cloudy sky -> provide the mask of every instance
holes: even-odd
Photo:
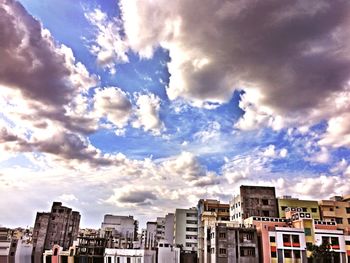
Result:
[[[82,212],[81,227],[99,227],[105,213],[133,215],[143,224],[175,209],[195,206],[199,198],[217,198],[227,202],[242,184],[275,185],[278,195],[291,195],[301,198],[323,198],[350,193],[350,2],[346,0],[321,1],[241,0],[194,0],[190,1],[146,0],[41,0],[0,0],[0,224],[6,226],[33,226],[36,211],[48,211],[55,200]]]

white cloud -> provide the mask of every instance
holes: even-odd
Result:
[[[135,110],[135,114],[136,118],[133,122],[133,127],[137,128],[141,128],[145,131],[149,131],[156,135],[160,135],[161,131],[165,129],[164,125],[160,119],[159,114],[160,106],[161,102],[160,98],[153,94],[136,94],[136,103],[137,109]]]
[[[126,93],[119,88],[115,87],[107,87],[102,89],[96,89],[94,97],[94,111],[96,115],[100,118],[105,117],[118,128],[120,129],[126,126],[132,111],[132,107],[131,103],[128,99]]]
[[[95,34],[95,38],[90,47],[90,52],[97,57],[97,62],[102,66],[108,68],[111,74],[117,73],[115,68],[117,63],[125,63],[129,61],[127,54],[128,49],[128,45],[122,36],[122,25],[121,21],[115,18],[111,19],[108,18],[107,14],[103,13],[100,9],[94,9],[94,10],[85,14],[85,16],[90,23],[94,26],[96,30]]]
[[[63,194],[59,196],[58,199],[59,200],[65,202],[74,201],[78,201],[78,200],[74,194]]]

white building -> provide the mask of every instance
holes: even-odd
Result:
[[[104,263],[155,263],[156,261],[156,251],[152,250],[136,249],[105,249],[105,252]]]
[[[163,241],[159,241],[158,246],[158,263],[180,263],[180,248],[174,247],[168,242],[164,240]]]
[[[176,209],[174,220],[174,244],[178,245],[182,245],[184,251],[197,251],[198,223],[198,212],[196,208],[191,208],[189,209]]]
[[[157,223],[155,222],[147,222],[146,227],[146,235],[145,248],[149,249],[153,249],[157,247],[156,243],[157,225]]]
[[[138,221],[134,220],[133,216],[124,216],[112,215],[108,214],[104,216],[104,220],[101,225],[101,231],[100,233],[101,237],[112,238],[114,239],[115,247],[127,246],[128,248],[132,246],[132,242],[136,240],[137,235],[137,231]]]

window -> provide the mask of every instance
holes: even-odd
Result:
[[[117,257],[117,263],[120,263],[120,257]]]
[[[219,238],[226,238],[226,233],[219,233]]]
[[[270,236],[270,241],[271,243],[275,242],[275,237],[274,236]]]
[[[197,217],[197,214],[191,213],[186,213],[186,217]]]
[[[311,208],[311,212],[313,213],[317,213],[317,208]]]
[[[300,235],[292,235],[292,239],[293,247],[300,247],[299,236]]]
[[[306,207],[302,207],[302,211],[305,212],[307,212],[307,208]]]
[[[304,228],[305,236],[311,236],[311,228]]]
[[[339,224],[343,224],[343,219],[341,218],[335,218],[336,223]]]
[[[265,205],[269,205],[269,203],[268,199],[262,199],[262,204]]]
[[[350,207],[347,207],[346,209],[346,213],[350,214]]]
[[[301,255],[299,250],[295,250],[294,253],[294,258],[299,258],[297,259],[301,258]]]
[[[10,256],[14,256],[14,252],[12,252],[11,251]]]
[[[276,251],[271,251],[271,258],[276,258],[277,256]]]
[[[329,211],[334,211],[334,208],[330,207],[332,208],[329,208]]]
[[[243,257],[255,257],[255,248],[247,247],[240,247],[240,256]]]
[[[338,237],[331,237],[331,245],[334,246],[338,246],[339,248],[339,241]]]
[[[197,221],[195,220],[186,220],[186,223],[189,224],[197,224]]]
[[[193,232],[197,232],[197,228],[194,228],[188,227],[187,226],[186,231]]]
[[[283,234],[283,242],[284,246],[291,246],[290,241],[290,236],[285,234]]]
[[[127,263],[131,263],[131,258],[129,257],[127,257]]]
[[[284,210],[288,207],[286,206],[281,206],[281,210],[284,211],[286,211]]]
[[[56,248],[55,247],[53,256],[57,256],[58,252],[58,248]]]
[[[226,248],[219,248],[219,254],[226,254],[227,251]]]
[[[269,217],[269,211],[265,210],[264,211],[263,209],[262,214],[264,217]]]
[[[347,219],[348,223],[349,225],[350,223],[350,218]]]
[[[164,244],[164,247],[169,247],[169,244]]]
[[[284,250],[284,258],[291,258],[291,250]]]
[[[348,240],[346,241],[345,242],[346,245],[350,245],[350,240]]]

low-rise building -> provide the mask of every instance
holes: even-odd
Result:
[[[286,208],[298,209],[299,213],[300,212],[310,213],[312,217],[313,218],[317,220],[321,219],[320,215],[319,204],[318,206],[318,201],[312,200],[301,200],[297,198],[293,198],[290,196],[284,196],[282,197],[277,199],[279,216],[281,218],[286,218],[285,211]]]
[[[337,224],[338,228],[343,230],[347,233],[350,233],[350,195],[342,197],[340,196],[335,196],[333,197],[329,200],[323,200],[319,201],[319,205],[322,219],[326,221],[335,221]]]
[[[104,263],[156,263],[156,252],[155,250],[141,249],[106,249],[105,252]]]
[[[180,248],[174,246],[165,240],[161,241],[160,240],[158,244],[157,255],[157,263],[180,263]]]

